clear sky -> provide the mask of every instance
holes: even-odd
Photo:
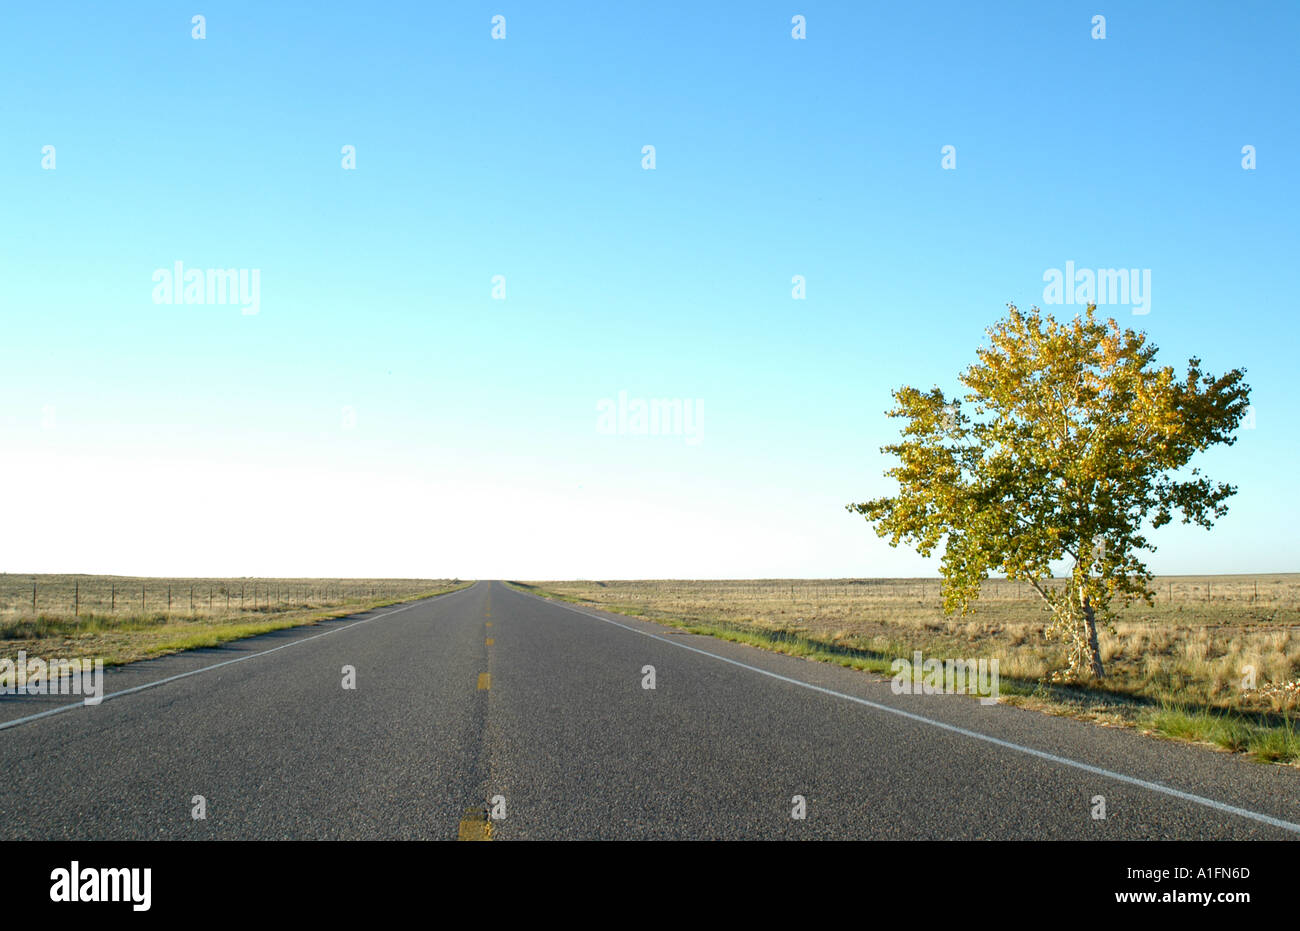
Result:
[[[889,390],[905,383],[950,389],[1006,303],[1043,303],[1045,271],[1066,266],[1150,270],[1149,313],[1100,308],[1149,333],[1168,363],[1199,354],[1210,371],[1246,367],[1257,419],[1236,445],[1203,457],[1211,475],[1240,485],[1230,513],[1212,533],[1170,526],[1154,534],[1156,572],[1297,571],[1297,322],[1300,5],[1289,3],[486,2],[202,3],[8,3],[0,14],[0,478],[5,492],[0,571],[555,578],[935,575],[937,564],[889,547],[842,506],[886,492]],[[156,302],[155,271],[240,268],[259,277],[259,306]],[[597,416],[620,397],[692,402],[691,435],[637,435]],[[792,38],[794,15],[805,16],[806,39]]]

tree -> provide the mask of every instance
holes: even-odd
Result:
[[[949,399],[937,386],[926,392],[906,386],[892,393],[896,403],[888,415],[906,419],[901,442],[881,448],[901,461],[885,473],[899,484],[897,495],[846,506],[864,517],[893,547],[905,542],[927,557],[943,543],[941,567],[945,614],[970,611],[991,571],[1031,584],[1051,611],[1045,634],[1067,644],[1068,669],[1052,674],[1055,681],[1104,676],[1098,641],[1098,623],[1113,629],[1114,606],[1155,598],[1141,553],[1155,550],[1143,534],[1145,524],[1158,529],[1180,512],[1183,522],[1210,528],[1225,512],[1235,486],[1213,483],[1196,468],[1185,468],[1194,455],[1214,445],[1235,443],[1232,434],[1248,409],[1248,387],[1239,368],[1217,378],[1202,371],[1199,358],[1191,358],[1181,381],[1172,367],[1155,367],[1156,348],[1142,334],[1096,318],[1095,304],[1071,321],[1059,322],[1033,307],[1027,315],[1009,304],[1009,315],[987,331],[991,342],[959,378],[967,392]],[[1052,564],[1073,563],[1063,587],[1053,584]]]

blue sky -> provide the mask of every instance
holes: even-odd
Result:
[[[9,502],[0,569],[164,574],[387,575],[536,578],[934,575],[936,565],[882,543],[842,505],[886,492],[889,390],[905,383],[950,388],[1007,302],[1042,303],[1045,270],[1065,267],[1151,269],[1150,313],[1101,308],[1150,334],[1168,364],[1199,354],[1210,371],[1246,367],[1257,419],[1236,445],[1203,457],[1211,475],[1240,485],[1230,513],[1213,533],[1170,526],[1153,535],[1155,572],[1297,571],[1295,295],[1300,7],[1291,4],[631,3],[265,4],[261,3],[9,4],[0,16],[0,176],[5,180],[0,229],[0,473]],[[258,269],[260,312],[229,305],[154,304],[154,270],[184,267]],[[631,398],[699,399],[698,438],[602,434],[596,406],[623,391]],[[791,39],[793,15],[806,16],[807,39]],[[206,16],[206,39],[191,38],[193,14]],[[791,299],[792,276],[805,276],[806,300]],[[1257,168],[1242,169],[1242,146],[1256,146]],[[341,168],[342,146],[355,146],[356,170]],[[655,145],[655,170],[642,169],[642,146]],[[490,37],[495,14],[506,17],[506,39]],[[1095,14],[1106,16],[1106,39],[1091,38]],[[940,167],[945,145],[956,146],[956,169]],[[505,300],[492,298],[494,275],[505,276]]]

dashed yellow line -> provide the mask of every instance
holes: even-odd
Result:
[[[490,841],[492,837],[492,825],[485,810],[471,808],[466,810],[465,815],[459,823],[458,832],[458,841]]]
[[[490,673],[484,672],[479,674],[477,682],[477,690],[489,690],[491,685],[491,678]]]
[[[489,627],[489,628],[493,626],[491,622],[487,622],[485,627]]]
[[[487,638],[486,641],[486,645],[489,646],[493,646],[494,644],[494,638]]]

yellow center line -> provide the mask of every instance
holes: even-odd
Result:
[[[494,645],[494,638],[487,638],[486,641],[486,646],[490,646]]]
[[[485,811],[470,808],[466,810],[465,815],[459,823],[458,832],[458,841],[490,841],[492,837],[492,825]]]
[[[491,685],[491,678],[490,673],[484,672],[479,674],[477,682],[477,690],[489,690]]]
[[[486,627],[491,627],[493,626],[491,622],[487,622],[486,625]]]

